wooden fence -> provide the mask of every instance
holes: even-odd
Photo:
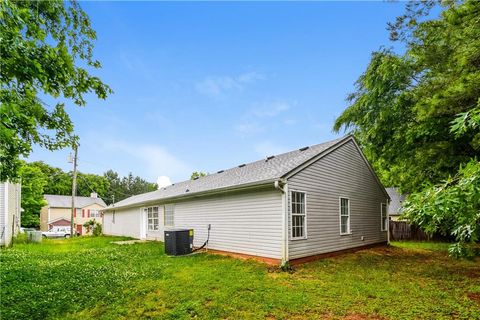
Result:
[[[439,234],[434,234],[433,236],[429,236],[418,227],[414,225],[409,224],[408,222],[402,221],[395,221],[389,220],[390,236],[390,241],[410,240],[425,241],[429,240],[438,241],[447,241],[452,240],[447,237],[443,236]]]

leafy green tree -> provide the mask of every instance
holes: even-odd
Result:
[[[38,168],[24,163],[20,168],[19,172],[22,184],[21,197],[21,206],[24,211],[22,212],[21,221],[22,226],[27,227],[33,227],[38,228],[40,223],[39,217],[41,208],[47,204],[43,197],[44,193],[44,188],[47,184],[47,180],[45,174]]]
[[[479,111],[480,107],[480,36],[480,1],[442,2],[442,14],[436,19],[430,19],[429,12],[437,3],[433,2],[415,2],[408,4],[406,13],[389,26],[392,40],[402,42],[407,50],[402,54],[398,54],[389,49],[383,49],[374,53],[367,69],[356,82],[356,91],[347,97],[350,105],[335,122],[334,130],[351,129],[362,145],[367,156],[381,176],[384,184],[400,186],[401,191],[410,193],[421,190],[425,182],[438,183],[457,173],[460,165],[464,164],[474,157],[480,155]],[[452,134],[452,125],[463,122],[464,117],[478,125],[468,127],[460,134]]]
[[[93,42],[97,37],[91,26],[89,18],[76,1],[65,2],[60,0],[42,1],[22,1],[2,0],[0,4],[0,83],[0,181],[17,179],[20,165],[19,156],[28,156],[34,144],[53,150],[69,146],[78,139],[74,134],[74,126],[65,109],[65,102],[72,102],[80,107],[86,105],[85,94],[93,93],[99,98],[104,99],[113,91],[97,77],[91,75],[88,71],[100,68],[100,63],[93,58]],[[50,105],[44,102],[45,98],[55,100],[54,105]]]
[[[454,176],[449,178],[441,184],[427,186],[422,192],[418,192],[410,195],[404,205],[403,216],[413,223],[419,225],[429,234],[440,233],[444,235],[452,236],[456,239],[456,243],[450,246],[449,251],[452,256],[456,257],[471,256],[473,253],[471,244],[480,240],[480,162],[473,160],[466,165],[461,167],[458,173]]]
[[[194,180],[198,178],[203,177],[207,175],[207,173],[199,171],[196,171],[191,174],[190,180]]]
[[[88,197],[92,192],[96,192],[100,198],[104,199],[103,198],[107,196],[110,185],[108,180],[103,176],[92,174],[78,173],[77,180],[78,181],[77,186],[78,195]]]
[[[109,189],[107,193],[103,199],[107,204],[111,204],[115,199],[115,202],[119,201],[124,198],[122,185],[121,181],[121,177],[118,174],[118,173],[112,170],[109,170],[104,173],[104,177],[109,183]]]
[[[113,199],[117,202],[133,195],[149,192],[157,190],[157,183],[151,183],[137,176],[135,176],[131,173],[127,176],[122,178],[117,173],[112,170],[110,170],[104,173],[104,177],[108,180],[109,184],[109,189],[105,197],[103,198],[107,204],[111,204],[113,201]]]
[[[26,164],[29,166],[35,167],[41,170],[47,178],[48,182],[44,189],[44,194],[65,195],[71,195],[72,191],[72,177],[70,173],[64,172],[61,168],[53,167],[41,161],[37,161]]]
[[[480,208],[480,164],[477,160],[480,152],[480,1],[441,2],[441,15],[433,20],[429,14],[436,5],[435,1],[409,3],[405,14],[389,25],[392,40],[403,42],[407,50],[401,55],[385,48],[374,53],[367,69],[358,79],[355,92],[348,97],[351,104],[336,121],[334,129],[338,130],[343,127],[352,130],[360,141],[367,156],[381,176],[385,184],[399,186],[402,191],[410,194],[404,206],[405,217],[431,234],[437,232],[455,237],[457,242],[450,247],[450,254],[457,257],[468,255],[469,244],[479,240]]]

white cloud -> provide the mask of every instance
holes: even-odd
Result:
[[[266,157],[268,156],[280,154],[285,152],[289,149],[284,146],[279,145],[274,143],[270,141],[264,141],[255,145],[254,149],[257,154],[262,157]]]
[[[289,103],[285,101],[279,100],[274,100],[270,101],[258,103],[254,103],[250,109],[246,113],[242,118],[242,122],[234,126],[234,130],[239,134],[244,137],[249,136],[266,131],[269,126],[268,121],[272,121],[271,118],[274,118],[287,111],[296,103]]]
[[[141,56],[128,54],[126,52],[122,52],[120,55],[120,63],[130,72],[134,74],[136,74],[148,79],[153,79],[151,69],[145,64],[145,60],[140,57]]]
[[[158,186],[158,189],[166,187],[172,185],[171,179],[167,176],[159,176],[156,182]]]
[[[143,171],[152,179],[161,175],[172,177],[176,179],[185,179],[190,173],[192,171],[189,165],[179,159],[172,154],[165,148],[161,146],[152,144],[138,144],[115,140],[112,140],[105,143],[105,150],[116,153],[119,157],[126,158],[131,158],[132,169],[129,171],[135,171],[135,167],[141,166]]]
[[[268,117],[274,117],[281,113],[286,111],[290,109],[291,105],[288,103],[284,101],[270,101],[272,102],[268,102],[260,104],[254,107],[253,111],[252,109],[252,114],[257,117],[261,118]]]
[[[261,80],[265,78],[263,75],[256,72],[250,72],[235,76],[210,76],[200,81],[195,84],[195,89],[200,93],[207,96],[212,97],[218,97],[227,92],[233,90],[239,91],[243,90],[244,86],[249,83],[252,83],[258,80]]]

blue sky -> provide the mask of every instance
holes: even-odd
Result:
[[[97,36],[95,55],[103,64],[103,69],[94,72],[116,92],[104,102],[89,96],[86,108],[67,104],[77,132],[80,137],[79,171],[100,174],[110,168],[124,175],[130,171],[152,181],[163,174],[175,181],[188,179],[192,171],[214,172],[271,155],[322,142],[340,136],[332,132],[333,121],[347,105],[345,96],[353,90],[355,81],[366,68],[372,52],[389,43],[385,24],[403,12],[404,3],[380,2],[280,2],[208,3],[120,2],[82,2],[82,6],[90,17]],[[41,160],[69,171],[71,165],[65,161],[70,150],[50,152],[36,147],[28,160]]]

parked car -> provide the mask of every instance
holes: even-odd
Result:
[[[53,227],[47,231],[42,232],[42,236],[45,238],[70,238],[71,234],[71,227],[65,227],[55,226]]]

